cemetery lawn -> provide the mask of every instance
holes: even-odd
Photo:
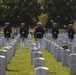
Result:
[[[6,75],[33,75],[33,68],[30,64],[30,59],[29,61],[30,55],[30,53],[28,47],[28,41],[25,42],[27,42],[26,47],[26,49],[22,49],[20,43],[18,44],[17,49],[15,53],[15,55],[12,59],[10,63],[9,65],[8,63],[8,68],[6,72]]]
[[[6,46],[4,45],[2,46],[0,46],[0,50],[1,50]]]
[[[8,63],[8,68],[6,72],[6,75],[34,75],[33,71],[33,67],[34,66],[30,65],[30,52],[28,48],[28,42],[27,40],[26,49],[22,50],[21,47],[20,43],[18,44],[17,49],[15,53],[15,55],[12,59],[10,63],[9,65]],[[50,72],[50,75],[70,75],[69,68],[67,67],[62,67],[62,66],[61,62],[56,62],[56,61],[53,56],[54,55],[52,55],[44,49],[43,49],[39,51],[43,52],[42,53],[44,59],[45,57],[45,67],[49,68]]]
[[[48,69],[49,67],[50,73],[50,75],[70,75],[70,71],[69,67],[63,67],[61,62],[57,62],[53,55],[48,52],[47,51],[43,49],[41,52],[42,52],[43,56],[44,59],[45,57],[45,64]]]

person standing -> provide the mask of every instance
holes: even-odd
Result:
[[[58,35],[59,33],[59,29],[57,27],[57,23],[53,23],[52,34],[53,42],[57,44]]]
[[[41,23],[38,22],[37,25],[36,29],[35,27],[35,31],[34,34],[35,32],[35,37],[37,40],[37,46],[38,50],[41,50],[43,42],[43,39],[44,29]]]
[[[26,29],[25,23],[21,23],[20,32],[21,42],[21,46],[23,50],[25,47],[25,43],[27,36],[28,38],[28,32],[29,34],[27,27]]]
[[[4,32],[3,30],[6,43],[6,46],[9,46],[10,44],[10,40],[12,31],[11,26],[10,28],[8,21],[6,24],[5,22]]]
[[[75,42],[73,41],[75,33],[75,30],[71,27],[74,25],[70,24],[69,23],[68,35],[68,40],[69,38],[68,42],[73,42],[71,43]]]

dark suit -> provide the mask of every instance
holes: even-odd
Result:
[[[75,30],[73,28],[69,28],[68,31],[68,38],[70,39],[74,39]]]
[[[43,44],[43,40],[44,28],[41,26],[40,26],[36,28],[35,31],[35,38],[37,38],[37,46],[38,50],[41,50]]]
[[[26,45],[25,46],[26,39],[28,36],[29,31],[28,30],[26,27],[22,27],[21,26],[20,31],[21,42],[21,46],[23,50],[24,49]]]
[[[53,29],[52,27],[52,36],[54,39],[58,38],[59,31],[58,28],[54,27]]]
[[[28,33],[29,33],[27,28],[26,27],[22,27],[21,29],[20,27],[20,34],[21,38],[24,37],[22,38],[27,38],[28,37]]]
[[[42,27],[37,27],[35,30],[34,36],[36,37],[34,38],[43,38],[44,30],[44,28]]]
[[[4,30],[4,37],[6,38],[10,38],[11,37],[12,29],[9,27],[5,27]]]

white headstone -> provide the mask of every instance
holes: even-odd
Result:
[[[36,44],[32,43],[34,44],[31,44],[29,49],[32,50],[30,49],[36,47]]]
[[[1,50],[0,53],[0,55],[5,56],[5,60],[6,70],[7,68],[7,51],[5,50]]]
[[[36,69],[35,67],[34,74],[35,75],[49,75],[50,73],[49,74],[49,69],[45,67],[37,67]]]
[[[32,65],[33,61],[33,52],[37,52],[39,50],[35,47],[33,48],[31,48],[30,53],[30,62]]]
[[[56,50],[56,61],[60,62],[61,60],[61,51],[64,49],[60,47],[59,46]]]
[[[7,64],[11,63],[10,62],[10,48],[8,47],[6,47],[3,49],[7,51]]]
[[[5,60],[5,56],[0,56],[0,75],[6,75],[6,69]]]
[[[34,43],[33,42],[32,40],[28,40],[28,45],[30,50],[30,45]]]
[[[74,39],[74,44],[76,44],[76,39]],[[76,37],[75,36],[75,38],[76,38]]]
[[[53,54],[54,47],[54,43],[52,41],[51,43],[51,53]]]
[[[33,65],[34,69],[38,67],[44,67],[45,65],[45,59],[40,57],[38,58],[33,59]]]
[[[29,32],[28,37],[28,39],[31,40],[31,34]]]
[[[57,43],[61,48],[62,44],[62,41],[63,40],[59,39],[58,38]]]
[[[59,48],[59,45],[54,44],[53,48],[54,46],[53,51],[54,58],[56,58],[56,53],[57,55],[56,51],[57,53],[57,48]]]
[[[61,53],[61,58],[62,64],[63,66],[67,66],[68,68],[69,64],[69,60],[70,50],[66,49],[67,50],[62,50]]]
[[[50,51],[50,42],[49,41],[47,46],[49,47],[47,49],[49,53]]]
[[[12,56],[14,56],[15,52],[15,44],[13,43],[9,45],[13,47],[12,53]]]
[[[13,47],[11,46],[9,46],[10,50],[10,59],[12,59],[12,54],[13,56],[12,52],[13,54]]]
[[[49,51],[51,54],[51,41],[49,44]]]
[[[76,45],[75,43],[72,47],[72,53],[76,53]]]
[[[70,74],[76,74],[76,53],[72,53],[71,55],[70,53],[70,62],[69,60],[70,66],[69,64],[70,68]]]
[[[59,34],[58,37],[60,39],[62,39],[62,34]]]
[[[0,37],[0,46],[2,46],[2,39]]]
[[[68,48],[72,53],[72,49],[73,43],[69,42],[68,44]]]
[[[62,41],[62,45],[67,45],[67,42],[66,41]]]
[[[46,39],[46,44],[45,49],[48,50],[48,41]]]
[[[33,59],[38,57],[42,57],[42,52],[33,52]]]

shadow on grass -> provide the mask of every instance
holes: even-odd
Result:
[[[50,72],[50,74],[57,74],[57,72]]]
[[[17,70],[12,70],[8,69],[5,71],[14,72],[20,72]]]

